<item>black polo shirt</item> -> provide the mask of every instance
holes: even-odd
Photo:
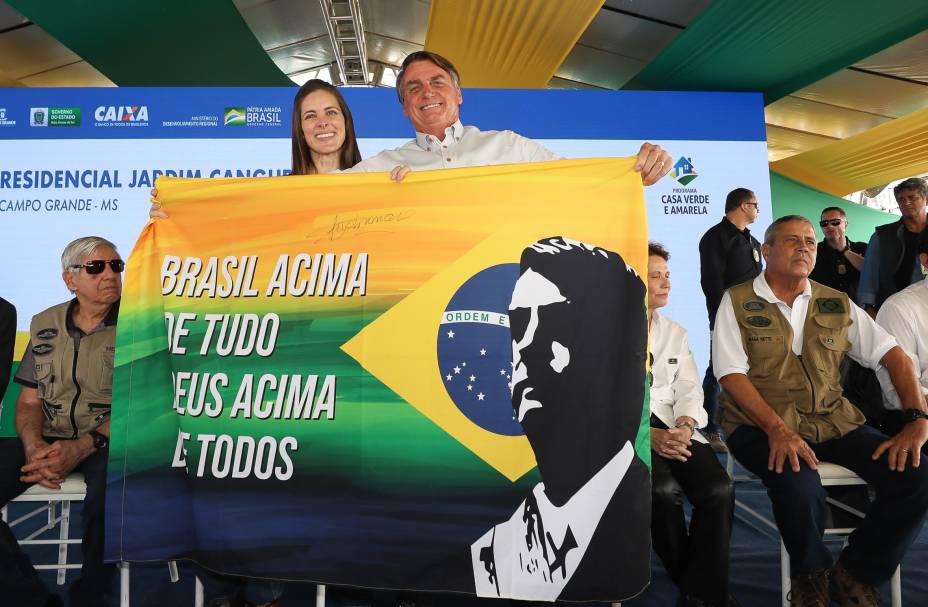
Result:
[[[739,230],[726,216],[704,234],[699,243],[701,284],[705,296],[711,330],[714,326],[715,316],[725,290],[731,287],[753,279],[760,274],[763,268],[760,251],[761,245],[751,234],[747,228]]]
[[[822,284],[846,293],[853,301],[857,301],[858,288],[860,273],[845,257],[843,253],[832,248],[823,241],[817,244],[817,257],[815,266],[809,278]],[[846,239],[851,251],[862,256],[866,253],[867,244]]]

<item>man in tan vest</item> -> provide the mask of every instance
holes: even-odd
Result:
[[[36,483],[57,490],[72,471],[83,472],[87,487],[82,513],[84,533],[81,578],[71,584],[70,605],[93,607],[107,606],[116,568],[103,563],[104,505],[117,312],[121,293],[124,264],[112,243],[100,237],[82,237],[68,244],[61,257],[63,282],[75,298],[42,311],[32,318],[29,341],[14,380],[23,386],[16,404],[16,438],[0,440],[0,505],[4,505]],[[0,603],[28,607],[61,606],[60,598],[48,592],[5,523],[0,524]]]
[[[928,466],[920,468],[920,449],[928,438],[928,414],[911,362],[894,340],[843,293],[807,279],[816,260],[816,236],[810,221],[794,214],[778,219],[766,230],[762,252],[767,270],[755,279],[728,289],[720,304],[713,337],[713,367],[722,387],[720,418],[733,456],[765,483],[782,538],[792,560],[792,605],[827,607],[832,599],[843,606],[878,605],[875,587],[889,579],[918,532],[928,506]],[[847,467],[862,477],[877,493],[867,516],[851,536],[836,565],[822,539],[826,515],[826,495],[816,470],[819,459]],[[867,368],[886,367],[902,402],[907,422],[900,433],[891,438],[864,423],[864,416],[842,395],[838,371],[845,354]]]

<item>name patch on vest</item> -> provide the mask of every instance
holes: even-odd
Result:
[[[749,335],[746,340],[750,343],[759,343],[784,344],[784,337],[781,335],[772,336],[762,335]]]
[[[50,339],[55,338],[58,334],[58,330],[55,328],[45,328],[36,333],[36,337],[40,339]]]
[[[842,301],[837,298],[820,298],[816,300],[816,305],[819,313],[828,313],[841,314],[845,313],[845,307]]]
[[[43,355],[51,352],[55,347],[51,344],[37,344],[32,347],[33,354],[38,355]]]
[[[755,327],[766,327],[771,326],[772,322],[769,318],[761,316],[750,316],[746,318],[747,323]]]
[[[678,359],[676,358],[669,358],[667,362],[669,363],[667,364],[678,364]]]
[[[743,308],[748,311],[759,311],[763,310],[766,306],[765,302],[757,300],[751,300],[743,303]]]

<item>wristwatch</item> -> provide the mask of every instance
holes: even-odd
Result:
[[[108,447],[109,440],[108,437],[99,432],[95,430],[91,430],[88,434],[90,435],[93,441],[93,447],[96,449],[104,449]]]
[[[902,419],[904,423],[908,423],[920,419],[924,419],[928,420],[928,412],[918,409],[905,409],[902,413]]]
[[[684,427],[688,428],[690,430],[691,434],[695,434],[695,427],[693,424],[686,421],[682,421],[675,424],[675,428],[679,428]]]

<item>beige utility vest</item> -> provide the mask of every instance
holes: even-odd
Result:
[[[811,281],[811,295],[803,331],[802,355],[798,356],[792,351],[793,331],[788,321],[773,303],[769,303],[756,294],[751,280],[730,289],[731,301],[750,368],[746,375],[767,403],[784,421],[786,425],[808,441],[817,443],[845,435],[865,422],[865,416],[843,396],[839,375],[839,366],[851,345],[847,335],[852,322],[847,294]],[[756,426],[723,389],[720,398],[720,422],[728,436],[740,425]]]
[[[75,352],[75,339],[68,334],[66,319],[70,301],[52,307],[34,316],[30,328],[32,351],[35,361],[35,379],[39,396],[43,401],[44,419],[43,436],[62,438],[77,438],[98,427],[106,420],[111,407],[116,327],[113,325],[80,338],[79,351]]]

